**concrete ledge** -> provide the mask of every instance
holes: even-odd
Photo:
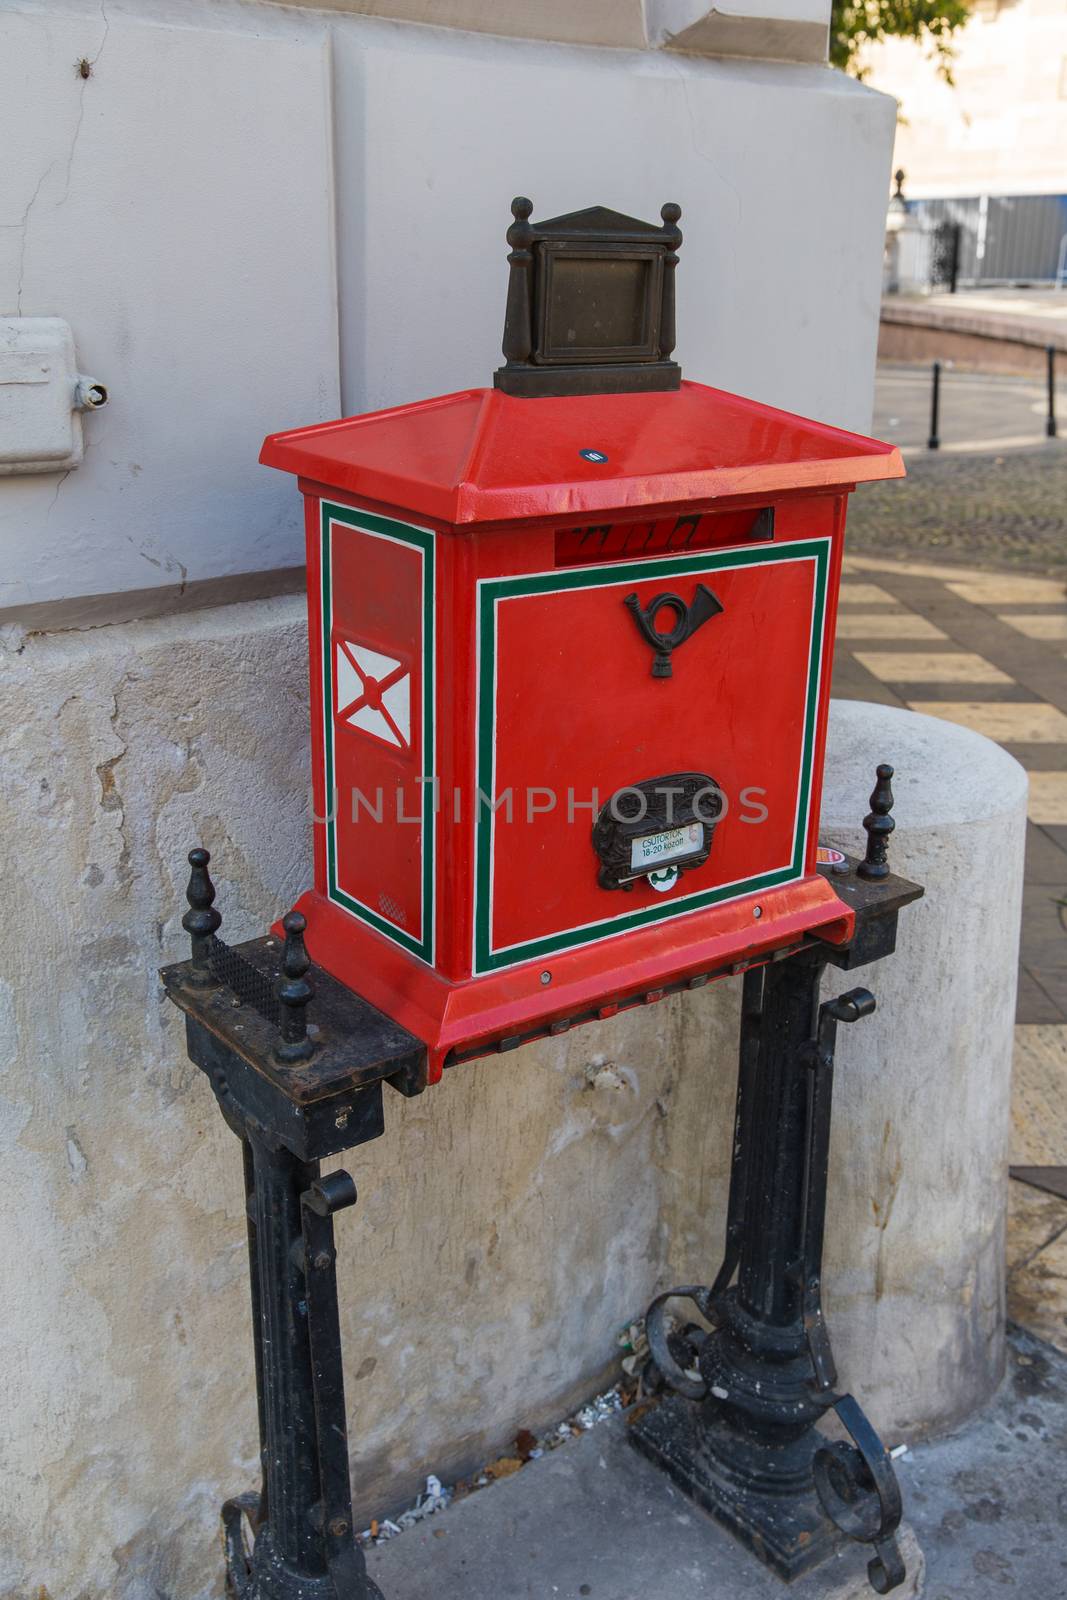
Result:
[[[828,51],[829,7],[816,0],[798,4],[796,0],[767,0],[751,5],[707,5],[706,0],[648,0],[649,30],[652,44],[688,54],[724,57],[743,57],[809,63],[825,63]]]
[[[1045,372],[1047,346],[1067,353],[1067,322],[1049,316],[1016,314],[966,304],[966,296],[960,296],[960,306],[889,297],[883,301],[879,333],[878,356],[881,361],[917,362],[943,360],[974,369],[1028,374]]]
[[[141,621],[305,592],[306,568],[301,565],[224,576],[95,595],[87,594],[64,599],[0,608],[0,629],[25,635],[59,633]]]
[[[881,320],[884,325],[919,328],[1045,348],[1050,345],[1059,350],[1067,350],[1067,322],[1038,314],[1032,315],[993,310],[986,306],[967,307],[965,295],[958,305],[947,306],[942,302],[935,303],[890,297],[882,302]],[[1064,305],[1067,310],[1067,292],[1064,292]]]
[[[853,1386],[884,1436],[894,1441],[952,1427],[989,1400],[1003,1371],[1005,1329],[1004,1250],[1012,1048],[1028,781],[1021,765],[997,745],[965,728],[897,708],[854,702],[833,702],[820,838],[861,855],[865,841],[862,826],[877,760],[893,762],[896,805],[890,860],[895,870],[925,885],[925,899],[901,913],[897,953],[837,984],[839,989],[863,982],[877,995],[878,1011],[839,1040],[825,1274],[829,1321],[844,1385]]]
[[[642,0],[546,0],[273,0],[273,3],[391,19],[467,31],[563,43],[646,49],[647,41]]]
[[[271,0],[278,3],[523,39],[593,46],[641,49],[668,48],[695,55],[783,60],[802,63],[826,62],[830,6],[823,0],[734,0],[733,4],[709,5],[706,0]]]

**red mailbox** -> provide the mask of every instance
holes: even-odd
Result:
[[[813,931],[832,942],[848,937],[852,918],[815,862],[835,618],[847,496],[858,482],[903,474],[896,448],[680,378],[671,356],[678,208],[666,207],[661,229],[599,209],[535,226],[516,201],[505,355],[495,385],[276,435],[265,441],[261,460],[297,474],[306,504],[316,883],[300,900],[311,958],[427,1041],[432,1082],[447,1062],[481,1054],[738,970]]]

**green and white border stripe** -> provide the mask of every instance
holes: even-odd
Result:
[[[432,965],[434,957],[435,853],[434,775],[436,768],[434,701],[435,633],[435,544],[432,530],[324,500],[321,504],[321,567],[323,703],[323,725],[327,795],[326,849],[328,898],[410,953]],[[364,534],[415,548],[420,556],[422,603],[421,662],[422,761],[426,769],[421,780],[421,868],[422,874],[421,935],[418,939],[340,886],[337,852],[336,809],[339,804],[351,804],[351,795],[335,795],[332,569],[333,530],[339,524],[357,529]],[[385,795],[386,807],[394,803],[394,796]]]
[[[478,795],[475,849],[475,899],[473,969],[476,975],[540,958],[797,879],[803,875],[809,828],[809,809],[823,657],[823,641],[831,540],[825,537],[741,550],[728,550],[532,574],[524,576],[481,580],[477,586],[477,779]],[[751,878],[683,895],[673,895],[659,903],[501,949],[491,946],[495,812],[480,797],[496,798],[496,669],[498,607],[510,599],[588,587],[627,587],[643,580],[799,561],[813,564],[813,596],[802,751],[796,799],[791,860]]]

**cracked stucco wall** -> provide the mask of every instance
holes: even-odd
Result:
[[[208,1600],[217,1582],[219,1499],[254,1482],[257,1466],[239,1153],[202,1078],[187,1062],[179,1019],[162,997],[155,968],[183,953],[184,853],[192,840],[212,848],[226,935],[247,938],[293,898],[310,875],[302,601],[284,599],[51,637],[6,636],[0,663],[1,836],[18,842],[18,881],[4,939],[0,1122],[5,1178],[0,1238],[6,1294],[0,1333],[9,1404],[0,1515],[0,1596],[60,1600]],[[615,1333],[671,1274],[705,1274],[718,1249],[731,1129],[729,1113],[707,1120],[707,1103],[729,1107],[739,1000],[735,985],[721,986],[505,1059],[466,1066],[416,1102],[387,1098],[387,1135],[351,1158],[362,1201],[339,1229],[348,1379],[359,1503],[365,1516],[402,1505],[425,1471],[467,1472],[525,1426],[549,1422],[594,1387],[613,1358]]]
[[[209,845],[227,937],[256,934],[310,881],[303,602],[283,598],[50,636],[0,631],[0,833],[10,851],[0,965],[0,1278],[5,1284],[0,1340],[7,1409],[0,1477],[1,1600],[213,1600],[218,1592],[217,1510],[223,1497],[255,1485],[258,1466],[239,1153],[200,1074],[187,1062],[180,1020],[163,998],[155,970],[188,948],[180,927],[189,843]],[[708,1281],[722,1255],[740,996],[733,980],[455,1072],[414,1102],[387,1096],[385,1136],[348,1158],[361,1201],[339,1221],[339,1274],[357,1513],[362,1520],[402,1508],[428,1471],[461,1476],[589,1395],[612,1367],[617,1331],[670,1283]],[[833,711],[827,781],[832,836],[856,849],[874,761],[890,753],[900,766],[895,863],[929,885],[929,899],[904,913],[900,950],[882,970],[834,979],[837,989],[868,982],[881,999],[876,1018],[840,1032],[826,1273],[828,1311],[843,1387],[856,1389],[891,1442],[961,1420],[997,1383],[1004,1349],[1003,1174],[1026,775],[989,741],[928,719],[845,703]],[[988,863],[978,895],[966,862]]]

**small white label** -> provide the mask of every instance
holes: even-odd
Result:
[[[631,869],[638,871],[646,870],[658,863],[693,853],[703,846],[703,825],[699,822],[636,839],[631,842]]]

